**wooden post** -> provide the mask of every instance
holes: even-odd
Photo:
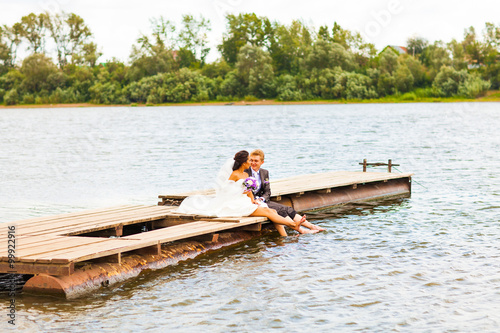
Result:
[[[363,161],[363,172],[366,172],[367,170],[367,161],[365,158]]]
[[[392,171],[392,161],[390,158],[388,161],[388,172],[391,173]]]

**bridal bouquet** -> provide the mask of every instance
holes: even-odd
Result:
[[[257,182],[256,178],[252,177],[249,177],[244,180],[243,185],[246,189],[246,190],[250,190],[252,191],[256,189],[257,189]]]

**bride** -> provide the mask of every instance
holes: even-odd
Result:
[[[283,225],[287,226],[301,233],[300,224],[304,222],[305,218],[298,222],[295,222],[289,217],[284,218],[277,214],[276,210],[261,206],[254,199],[252,191],[246,189],[243,183],[249,176],[244,170],[250,168],[249,158],[249,154],[245,149],[235,154],[234,158],[227,161],[217,176],[216,196],[196,195],[190,196],[183,200],[177,212],[188,214],[195,214],[221,217],[238,216],[261,216],[266,217],[273,222],[280,235],[285,236],[287,235]]]

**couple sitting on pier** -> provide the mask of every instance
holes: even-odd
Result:
[[[269,180],[269,172],[259,167],[264,163],[264,154],[262,150],[257,149],[250,154],[245,150],[237,152],[233,159],[228,160],[218,173],[217,180],[216,196],[195,195],[184,199],[178,210],[180,213],[196,214],[221,217],[238,216],[265,216],[273,222],[280,235],[286,236],[285,225],[301,233],[316,233],[323,230],[307,221],[305,216],[299,216],[293,208],[270,201],[271,192]]]

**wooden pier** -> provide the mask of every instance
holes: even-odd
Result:
[[[217,244],[219,234],[226,232],[259,232],[263,223],[269,222],[265,217],[242,217],[220,218],[205,216],[180,214],[176,212],[177,206],[186,196],[194,194],[214,194],[212,190],[185,193],[158,196],[161,200],[156,206],[130,205],[84,211],[47,217],[30,219],[0,224],[0,238],[8,245],[9,233],[15,235],[15,246],[15,259],[9,263],[9,253],[6,246],[0,249],[0,273],[13,273],[35,275],[25,285],[25,290],[43,292],[60,292],[69,298],[109,283],[109,275],[121,275],[125,278],[136,275],[143,269],[154,267],[158,268],[169,264],[165,249],[176,241],[202,241]],[[298,211],[311,211],[353,202],[400,196],[409,196],[411,192],[411,174],[380,172],[346,172],[342,171],[299,176],[272,181],[272,200],[291,206]],[[138,256],[133,263],[126,258],[133,255]],[[148,265],[139,259],[147,257]],[[198,247],[194,252],[201,252]]]

